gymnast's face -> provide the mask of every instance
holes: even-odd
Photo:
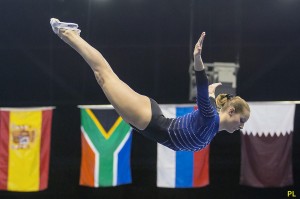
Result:
[[[243,113],[236,113],[234,107],[229,107],[228,110],[225,111],[226,117],[225,121],[224,122],[224,130],[225,130],[230,133],[233,133],[234,131],[242,129],[245,123],[246,123],[250,116],[250,112],[246,110],[245,109]]]

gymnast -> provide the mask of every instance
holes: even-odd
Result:
[[[217,133],[224,130],[230,133],[243,128],[244,124],[250,118],[250,108],[246,101],[240,97],[227,94],[219,94],[215,99],[215,89],[222,84],[220,83],[209,85],[201,55],[205,32],[202,33],[194,48],[194,68],[196,77],[197,93],[197,103],[198,109],[181,117],[173,118],[166,118],[163,114],[159,106],[156,101],[149,97],[138,93],[133,90],[116,75],[111,67],[101,53],[80,37],[80,31],[77,24],[61,22],[53,17],[50,21],[53,31],[66,43],[79,53],[91,68],[99,85],[109,101],[121,117],[137,131],[146,137],[174,150],[179,151],[198,151],[206,147],[212,140]]]

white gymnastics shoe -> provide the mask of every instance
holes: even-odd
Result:
[[[58,35],[59,29],[64,29],[75,30],[79,35],[81,31],[82,30],[78,29],[78,24],[75,23],[61,22],[57,19],[56,18],[52,18],[51,17],[50,22],[52,29],[56,35],[57,33]]]

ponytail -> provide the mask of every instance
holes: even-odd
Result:
[[[228,94],[219,94],[216,98],[216,103],[218,110],[222,109],[223,106],[229,101]]]
[[[234,107],[236,112],[239,113],[240,113],[244,112],[244,108],[245,109],[250,112],[250,108],[246,101],[241,98],[238,96],[234,96],[230,94],[219,94],[216,98],[216,103],[218,111],[226,110],[226,109],[230,106]]]

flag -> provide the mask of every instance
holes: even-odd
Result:
[[[52,121],[52,107],[39,107],[35,108],[1,108],[0,111],[0,190],[27,192],[45,190],[48,186],[49,161],[50,151],[50,137]]]
[[[178,151],[174,151],[160,144],[157,144],[157,187],[180,188],[186,188],[201,187],[205,186],[209,184],[209,145],[202,150],[196,152]],[[161,107],[164,114],[166,118],[172,118],[184,115],[191,112],[197,108],[191,105],[182,106],[170,105],[162,105]]]
[[[82,154],[80,174],[80,185],[92,187],[99,187],[116,186],[124,184],[128,184],[132,181],[131,176],[130,157],[132,137],[131,128],[117,113],[111,106],[95,106],[91,107],[85,106],[81,106],[81,132]]]
[[[292,145],[294,125],[295,104],[257,103],[249,103],[251,110],[251,114],[250,118],[245,125],[241,135],[241,163],[240,184],[255,187],[279,187],[288,186],[293,184],[292,159]]]

